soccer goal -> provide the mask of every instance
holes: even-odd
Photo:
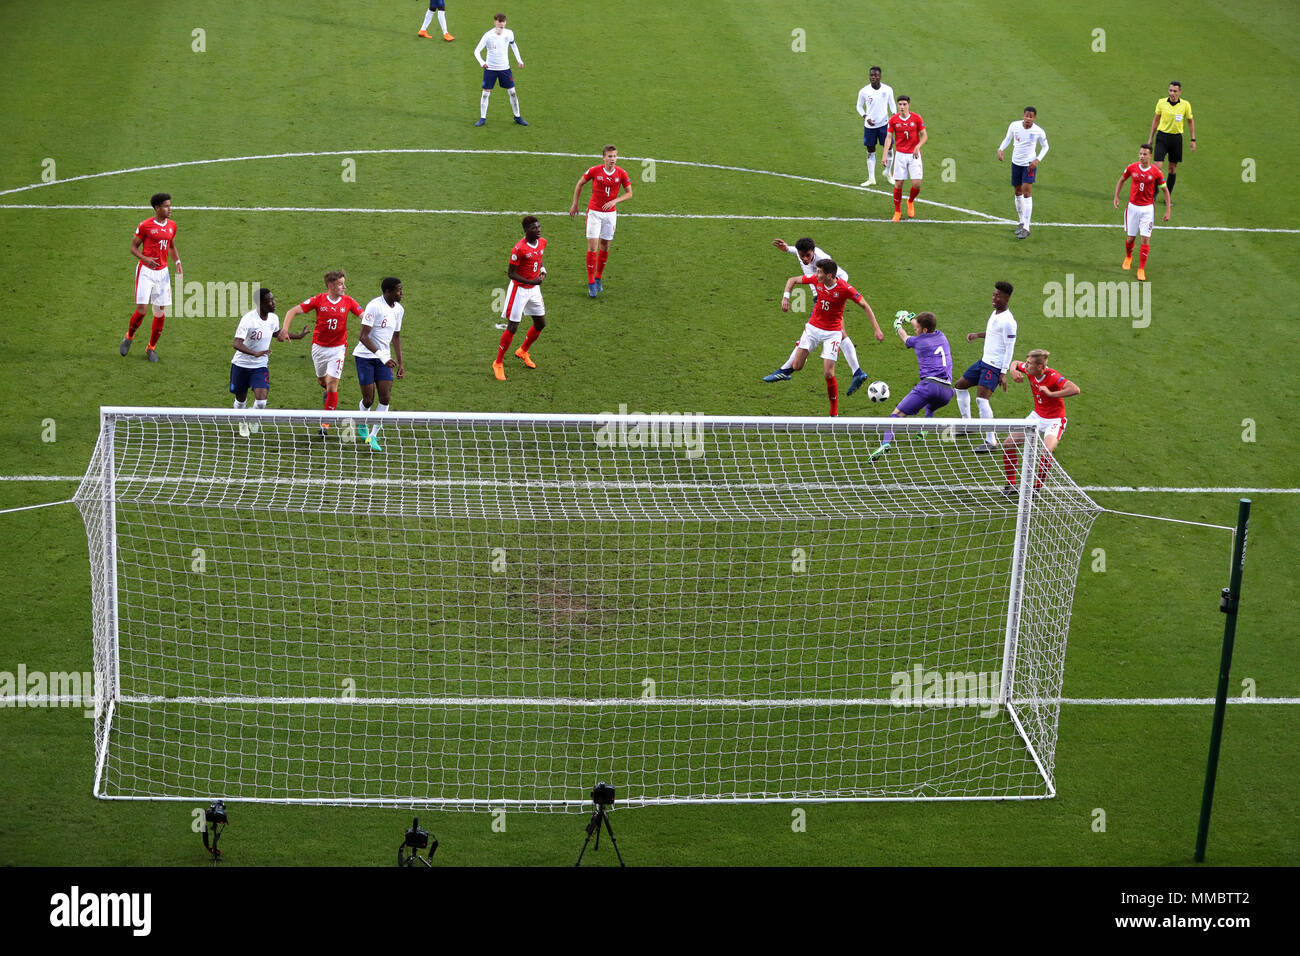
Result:
[[[93,590],[96,695],[94,792],[98,797],[457,807],[580,808],[597,779],[615,785],[622,805],[710,802],[1050,798],[1071,601],[1085,540],[1099,509],[1029,433],[1010,489],[1002,452],[973,454],[985,422],[894,420],[891,449],[870,461],[885,420],[631,415],[384,414],[380,453],[354,437],[357,413],[323,413],[336,427],[321,441],[322,412],[102,408],[100,438],[76,498],[88,531]],[[1000,435],[1022,423],[994,421]]]

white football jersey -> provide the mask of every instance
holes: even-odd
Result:
[[[234,337],[240,340],[245,347],[258,352],[269,349],[274,336],[280,329],[280,318],[274,313],[269,313],[266,319],[262,319],[257,310],[253,310],[242,316]],[[254,357],[243,352],[235,351],[232,364],[246,368],[267,367],[269,356]]]
[[[857,102],[857,110],[864,119],[865,126],[872,129],[883,128],[891,115],[897,111],[894,94],[891,87],[882,83],[879,89],[875,89],[869,84],[860,90]]]
[[[362,326],[369,329],[369,336],[381,350],[388,351],[394,334],[400,331],[405,309],[400,302],[389,306],[382,295],[371,300],[367,305],[361,320]],[[355,357],[371,359],[380,357],[359,341],[352,352]]]
[[[1016,321],[1010,309],[999,313],[995,311],[990,317],[986,327],[985,344],[982,360],[985,364],[998,368],[1003,372],[1007,371],[1013,358],[1017,326]]]
[[[512,30],[506,29],[499,34],[493,29],[486,32],[474,50],[474,55],[479,58],[482,50],[486,49],[486,59],[485,68],[493,70],[506,70],[510,69],[509,48],[514,45],[516,59],[520,59],[519,50]]]
[[[788,251],[794,253],[804,275],[810,277],[816,275],[816,264],[823,259],[834,259],[820,247],[814,247],[814,255],[811,263],[804,263],[798,255],[798,250],[792,245],[788,245]],[[848,274],[843,268],[837,264],[837,276],[847,282]]]
[[[1049,146],[1045,131],[1035,123],[1027,130],[1020,119],[1009,125],[1007,134],[999,148],[1003,150],[1014,141],[1014,148],[1011,161],[1014,165],[1025,166],[1036,159],[1040,161],[1046,156]],[[1037,152],[1037,145],[1041,143],[1041,152]]]

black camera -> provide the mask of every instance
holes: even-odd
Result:
[[[405,846],[415,849],[423,849],[427,848],[429,840],[429,833],[419,826],[418,816],[413,819],[412,827],[405,832]]]
[[[223,800],[217,799],[205,810],[205,819],[208,824],[228,824],[227,811]]]
[[[591,797],[594,804],[598,806],[612,806],[615,801],[615,788],[608,784],[602,782],[596,784],[591,793]]]

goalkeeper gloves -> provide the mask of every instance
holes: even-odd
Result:
[[[911,320],[915,318],[915,314],[905,310],[899,310],[894,317],[893,328],[897,331],[902,329],[905,323],[910,323]]]

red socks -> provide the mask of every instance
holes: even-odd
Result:
[[[920,190],[920,186],[913,185],[910,190],[909,195],[909,202],[914,202]]]
[[[513,339],[513,333],[507,329],[502,334],[499,345],[496,361],[498,364],[502,363],[506,352]]]
[[[609,254],[608,250],[598,251],[595,273],[595,278],[600,279],[603,275],[603,270],[607,261]]]
[[[138,309],[130,316],[127,338],[132,339],[141,324],[146,313],[142,310]]]
[[[156,315],[153,319],[151,327],[151,333],[148,345],[148,349],[154,349],[161,334],[165,323],[165,315]]]
[[[589,284],[593,283],[597,275],[597,267],[598,253],[593,251],[588,251],[586,255],[586,262],[588,281]]]
[[[1144,270],[1149,253],[1149,245],[1144,244],[1140,248],[1139,268]]]
[[[1131,257],[1133,250],[1135,241],[1134,237],[1128,237],[1126,240],[1126,257]]]
[[[838,412],[838,387],[836,377],[831,377],[825,381],[830,405],[830,416],[837,416]]]
[[[893,192],[894,207],[896,212],[901,212],[902,192],[902,185],[896,185]]]
[[[1014,447],[1009,449],[1004,448],[1003,457],[1003,467],[1008,483],[1016,486],[1018,479],[1018,451]],[[1051,468],[1053,461],[1051,454],[1044,450],[1038,464],[1035,486],[1036,490],[1042,487],[1044,477]]]
[[[327,392],[325,393],[324,406],[325,410],[336,410],[338,405],[338,400],[339,396],[337,392]]]
[[[535,325],[529,328],[522,347],[525,352],[529,351],[530,346],[534,343],[540,334],[540,330]]]
[[[1003,455],[1003,466],[1006,477],[1009,484],[1016,485],[1018,478],[1017,468],[1018,462],[1018,451],[1014,448],[1004,448]]]

